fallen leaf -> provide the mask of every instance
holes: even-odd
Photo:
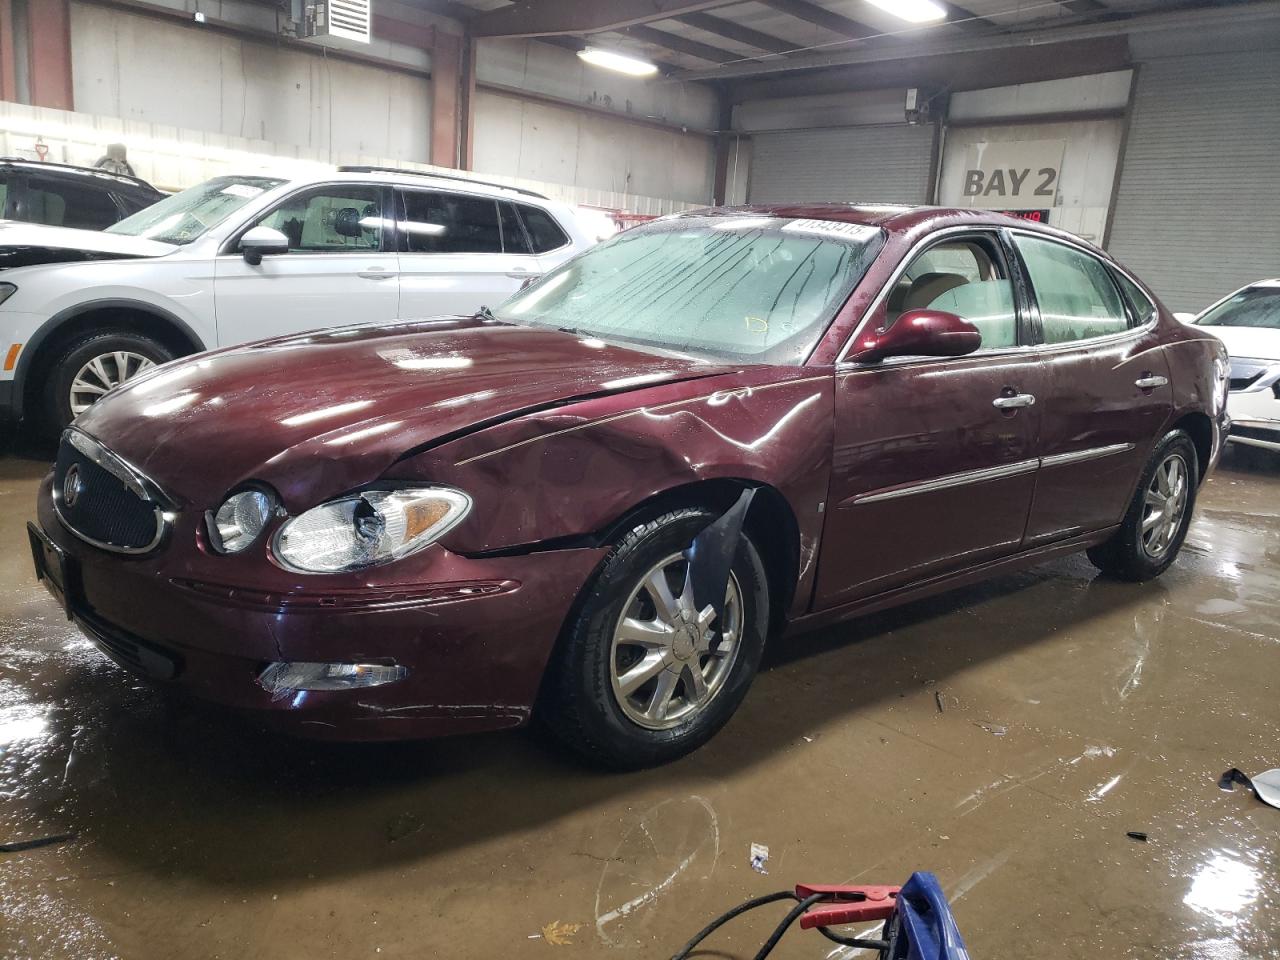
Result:
[[[542,938],[553,945],[559,946],[570,945],[574,934],[581,928],[582,924],[576,923],[562,923],[558,920],[554,920],[541,929]]]

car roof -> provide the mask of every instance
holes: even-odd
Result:
[[[99,168],[55,162],[33,160],[17,157],[0,157],[0,167],[9,167],[36,170],[46,173],[94,177],[110,181],[118,186],[140,188],[163,196],[162,192],[146,181],[140,178]]]
[[[1060,232],[1039,223],[995,211],[976,208],[953,208],[933,206],[884,203],[846,203],[824,202],[819,203],[761,204],[689,209],[673,216],[761,216],[794,219],[809,219],[877,226],[896,232],[903,232],[927,223],[942,227],[950,222],[1024,227],[1052,234]]]
[[[476,194],[503,198],[521,202],[535,201],[543,205],[554,204],[554,201],[542,194],[522,188],[464,176],[397,168],[361,165],[357,166],[340,166],[333,170],[322,170],[279,177],[292,186],[311,184],[322,184],[339,180],[430,187],[453,192],[463,191]],[[256,172],[245,176],[274,176],[269,172]]]

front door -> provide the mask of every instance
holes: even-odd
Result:
[[[964,233],[947,235],[912,260],[881,297],[868,322],[873,327],[885,327],[907,310],[929,308],[956,313],[978,326],[984,341],[976,353],[960,358],[896,358],[869,365],[840,364],[836,372],[833,468],[819,566],[816,607],[821,609],[872,596],[1017,551],[1021,547],[1038,471],[1037,445],[1045,374],[1040,359],[1025,344],[1030,335],[1011,280],[1011,252],[994,233]]]
[[[1173,408],[1170,368],[1152,321],[1156,309],[1137,286],[1083,247],[1015,230],[1013,238],[1031,284],[1044,342],[1040,352],[1046,370],[1045,417],[1040,446],[1043,459],[1027,533],[1028,547],[1115,525],[1123,519],[1137,480],[1161,428]]]
[[[401,316],[411,319],[450,314],[472,315],[483,306],[495,307],[540,273],[537,258],[531,254],[528,240],[511,204],[494,198],[440,190],[404,188],[398,191],[401,207],[398,224],[400,240],[399,269],[401,276]]]
[[[251,226],[266,226],[284,233],[289,239],[289,253],[264,257],[259,265],[248,264],[236,250],[221,254],[215,266],[215,301],[219,344],[224,345],[352,323],[393,321],[398,316],[399,294],[398,265],[389,221],[383,214],[385,188],[368,184],[331,184],[291,195]]]

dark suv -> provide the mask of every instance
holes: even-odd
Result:
[[[165,195],[143,180],[94,168],[0,157],[0,214],[5,219],[84,229],[100,230],[162,199]]]

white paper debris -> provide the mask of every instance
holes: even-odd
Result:
[[[750,865],[752,869],[759,873],[768,875],[768,871],[765,865],[769,858],[769,850],[768,846],[753,842],[750,845]]]

